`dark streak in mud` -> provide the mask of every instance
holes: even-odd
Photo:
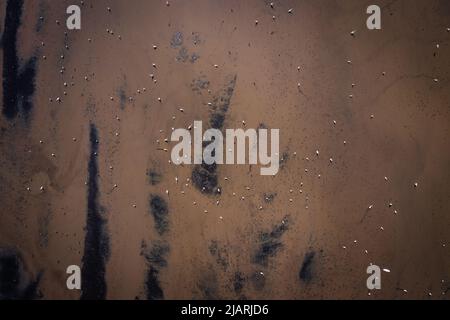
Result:
[[[28,300],[37,299],[40,294],[38,291],[38,287],[41,279],[41,274],[39,274],[35,280],[30,280],[31,278],[26,270],[20,253],[12,249],[0,249],[0,300]]]
[[[163,198],[158,195],[150,195],[150,210],[154,218],[155,222],[155,226],[157,231],[161,235],[168,231],[169,226],[168,215],[168,206],[166,202]]]
[[[127,78],[125,74],[123,74],[122,77],[121,82],[117,89],[116,90],[116,95],[118,98],[119,103],[119,107],[122,111],[123,110],[126,108],[128,100],[127,87]]]
[[[149,169],[147,172],[147,175],[149,179],[149,183],[153,186],[154,186],[160,183],[162,178],[162,175],[157,171],[153,169]]]
[[[99,142],[97,128],[91,123],[90,130],[90,157],[88,167],[88,185],[86,230],[82,272],[82,289],[81,300],[102,300],[106,298],[107,286],[105,278],[106,264],[109,254],[109,242],[106,231],[106,222],[102,215],[102,211],[98,202],[99,194],[99,185],[98,181],[99,173],[98,163],[97,159]]]
[[[126,104],[127,100],[126,93],[124,88],[119,88],[118,93],[119,100],[120,104],[120,108],[121,110],[125,109]]]
[[[225,121],[225,117],[230,105],[236,84],[237,76],[233,75],[224,88],[217,94],[212,103],[212,113],[210,117],[210,127],[216,129],[222,130]],[[203,163],[200,165],[196,165],[192,172],[192,180],[195,187],[204,193],[210,195],[219,193],[217,171],[217,164],[209,165]]]
[[[164,294],[161,288],[160,283],[158,278],[159,272],[158,270],[152,267],[151,266],[147,274],[146,284],[147,296],[147,300],[160,300],[164,299]]]
[[[313,277],[312,271],[312,267],[314,260],[315,254],[314,250],[306,253],[301,267],[300,269],[299,276],[300,280],[306,283],[310,282],[311,281]]]
[[[147,261],[147,262],[160,268],[166,267],[167,265],[166,257],[170,250],[169,246],[166,242],[162,241],[157,241],[159,242],[154,243],[150,249],[146,252],[143,253]]]
[[[285,168],[287,161],[288,163],[289,158],[289,154],[286,150],[286,152],[284,152],[281,156],[279,164],[280,168],[280,170]]]
[[[19,102],[21,102],[22,107],[22,111],[27,115],[31,111],[32,107],[32,102],[31,98],[34,94],[35,88],[34,80],[36,75],[36,58],[32,57],[23,67],[20,74],[18,79],[19,87]]]
[[[162,268],[167,267],[167,262],[166,257],[170,250],[169,245],[164,241],[159,241],[154,243],[150,249],[147,249],[146,245],[147,244],[143,243],[142,247],[142,253],[145,257],[149,267],[146,278],[145,286],[146,292],[146,296],[148,300],[159,300],[164,298],[164,294],[160,284],[159,277],[159,273]]]
[[[202,299],[211,300],[216,300],[219,298],[218,295],[218,283],[217,276],[214,270],[215,269],[211,267],[206,270],[201,271],[201,277],[198,283],[198,287],[202,295]]]
[[[231,100],[234,93],[237,77],[235,74],[228,82],[224,89],[219,93],[212,103],[212,107],[213,113],[211,119],[220,115],[225,116],[229,108]],[[219,129],[219,130],[223,129],[223,122],[215,123],[210,121],[211,128]]]
[[[6,117],[11,118],[15,117],[18,112],[17,107],[18,81],[17,76],[19,64],[17,54],[17,35],[20,23],[22,12],[23,0],[8,0],[6,8],[5,25],[3,37],[2,41],[3,45],[3,112]]]
[[[286,216],[281,223],[274,226],[270,232],[264,232],[260,234],[259,240],[260,244],[253,258],[253,263],[263,266],[267,266],[269,258],[275,256],[279,250],[284,246],[281,240],[282,235],[288,230],[288,221]]]
[[[214,257],[215,257],[217,264],[221,266],[226,270],[229,265],[228,251],[222,246],[220,246],[218,241],[217,240],[213,240],[210,244],[209,249],[210,254]]]
[[[42,2],[40,2],[39,7],[39,17],[35,27],[35,29],[37,33],[41,32],[45,24],[45,14],[48,9],[48,5],[46,3]]]
[[[233,287],[234,291],[236,294],[240,294],[242,291],[244,287],[246,280],[246,279],[242,273],[238,271],[239,272],[235,272],[233,280]]]
[[[204,164],[195,166],[192,173],[192,179],[193,183],[198,189],[207,194],[212,194],[218,192],[218,188],[217,165],[213,164],[209,165],[204,163]]]
[[[26,64],[19,71],[19,61],[17,49],[17,37],[21,22],[23,0],[8,0],[6,8],[5,26],[2,39],[3,53],[3,113],[8,119],[12,119],[16,117],[20,111],[20,107],[22,107],[22,111],[26,117],[32,108],[31,98],[34,93],[35,87],[34,83],[36,74],[36,58],[34,57],[28,60]]]
[[[41,247],[47,247],[49,239],[49,231],[48,231],[52,213],[51,212],[49,208],[45,215],[39,218],[38,222],[39,238],[39,243]]]

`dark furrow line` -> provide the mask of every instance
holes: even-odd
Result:
[[[3,113],[7,119],[13,119],[22,111],[24,116],[27,117],[32,108],[32,99],[35,89],[35,82],[37,61],[36,57],[32,57],[21,67],[19,63],[17,48],[17,41],[18,31],[20,27],[23,8],[23,0],[8,0],[6,8],[4,32],[2,37],[3,55]]]
[[[18,79],[18,67],[19,65],[17,53],[17,36],[21,21],[23,0],[8,0],[6,8],[4,32],[2,41],[3,45],[3,112],[6,117],[10,119],[14,118],[18,113],[18,92],[19,88]]]
[[[90,130],[90,157],[88,167],[87,215],[86,230],[82,272],[82,289],[81,300],[102,300],[106,298],[107,286],[105,278],[106,268],[106,264],[109,254],[109,241],[106,229],[106,222],[102,215],[102,210],[98,202],[99,196],[99,185],[98,181],[99,175],[98,160],[97,162],[99,140],[96,126],[91,123]]]

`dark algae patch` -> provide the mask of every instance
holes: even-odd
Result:
[[[0,249],[0,300],[27,300],[36,299],[38,296],[38,286],[40,281],[41,275],[40,275],[33,281],[25,269],[25,267],[20,253],[12,249]]]
[[[307,283],[311,281],[313,277],[312,267],[313,267],[314,260],[315,256],[315,251],[311,251],[306,253],[302,264],[299,273],[299,279],[304,282]]]
[[[211,128],[222,130],[224,125],[226,114],[229,108],[235,88],[237,78],[236,74],[227,81],[225,88],[221,90],[214,99],[212,103],[212,108],[209,123]],[[201,165],[196,165],[192,172],[192,178],[193,184],[197,189],[206,194],[215,194],[220,193],[218,186],[217,165],[215,164],[209,165],[203,162]]]
[[[32,104],[31,99],[34,93],[35,88],[36,64],[35,56],[28,60],[22,68],[20,68],[17,47],[17,37],[21,22],[23,4],[23,0],[8,0],[6,7],[6,12],[4,30],[2,39],[3,53],[3,114],[9,119],[13,119],[22,111],[26,116],[32,108]]]
[[[98,163],[97,159],[99,142],[97,128],[91,123],[90,130],[90,157],[88,167],[87,213],[86,230],[82,271],[82,289],[81,300],[102,300],[106,298],[107,288],[105,277],[106,268],[106,264],[109,252],[109,243],[106,231],[106,222],[102,215],[102,210],[99,204],[99,182],[98,184],[99,172]]]
[[[260,234],[259,239],[260,243],[256,252],[253,257],[253,263],[263,266],[267,266],[270,257],[274,257],[277,253],[283,246],[281,239],[282,235],[288,230],[288,223],[287,218],[284,218],[282,222],[274,226],[270,232],[264,232]]]
[[[161,235],[168,231],[169,226],[168,213],[168,206],[166,202],[163,198],[158,195],[153,195],[153,193],[150,197],[150,210],[155,222],[155,226],[157,231]]]

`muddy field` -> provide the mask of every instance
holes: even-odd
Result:
[[[63,0],[5,0],[0,2],[0,67],[2,76],[0,90],[0,299],[448,299],[450,285],[450,0],[381,0],[382,30],[368,30],[366,9],[372,0],[273,0],[231,0],[146,0],[76,0],[81,9],[81,30],[66,29],[66,8],[75,2]],[[261,176],[257,165],[173,165],[170,161],[171,129],[189,127],[197,119],[209,128],[280,128],[280,170],[276,176]],[[66,289],[67,266],[79,265],[82,273],[82,291]],[[380,290],[368,291],[366,268],[372,263],[383,269]]]

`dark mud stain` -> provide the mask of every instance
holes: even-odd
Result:
[[[211,115],[210,122],[210,126],[213,128],[222,128],[224,124],[225,120],[225,113],[214,113]]]
[[[264,193],[263,196],[263,201],[267,203],[272,203],[275,198],[277,195],[277,193]]]
[[[205,76],[201,76],[198,78],[193,80],[191,84],[191,90],[197,93],[200,94],[202,93],[202,90],[208,90],[210,86],[210,83]]]
[[[156,268],[150,267],[150,268],[147,273],[146,283],[146,294],[147,300],[160,300],[164,299],[164,294],[159,281],[159,272]]]
[[[285,168],[286,165],[289,159],[289,154],[287,151],[283,153],[282,154],[280,158],[279,164],[280,168],[280,170]]]
[[[173,35],[170,42],[171,47],[174,48],[180,47],[183,43],[183,33],[178,31],[173,34]]]
[[[181,46],[178,52],[176,57],[176,61],[184,63],[188,61],[191,63],[195,63],[200,57],[198,53],[194,53],[190,54],[188,49],[184,46]]]
[[[169,227],[168,212],[168,206],[166,202],[163,198],[158,195],[150,195],[150,210],[155,222],[155,227],[159,234],[161,235],[168,231]]]
[[[315,255],[315,251],[311,251],[306,253],[301,267],[299,273],[299,279],[304,282],[308,283],[312,280],[313,276],[313,267]]]
[[[261,291],[260,290],[264,289],[264,288],[266,284],[266,280],[264,274],[261,272],[254,272],[250,277],[251,282],[255,290]]]
[[[286,216],[280,224],[274,226],[270,232],[264,232],[260,234],[259,239],[260,244],[256,252],[253,257],[253,263],[263,266],[267,266],[270,257],[274,257],[277,253],[283,246],[281,239],[282,235],[288,230],[288,220]]]
[[[170,250],[168,243],[164,241],[158,241],[152,244],[151,248],[147,248],[147,246],[143,241],[142,248],[142,253],[145,257],[146,261],[149,266],[147,273],[146,280],[145,284],[146,296],[148,300],[159,300],[164,299],[164,294],[160,284],[159,278],[159,274],[162,268],[167,267],[167,262],[166,257]]]
[[[191,63],[195,63],[196,61],[200,59],[200,55],[196,53],[192,53],[194,54],[191,54],[191,56],[189,60]]]
[[[203,38],[202,40],[201,36],[199,32],[192,32],[191,35],[191,40],[193,45],[199,45],[204,43]]]
[[[119,101],[120,105],[120,109],[124,110],[126,105],[127,99],[126,93],[124,88],[119,88],[118,93]]]
[[[237,78],[236,74],[227,81],[225,88],[220,91],[213,100],[210,119],[210,127],[216,129],[222,130],[224,125],[225,117],[230,105],[235,88]],[[217,166],[216,164],[208,165],[205,162],[200,165],[196,165],[192,172],[192,180],[195,187],[204,193],[210,195],[220,193],[218,186]]]
[[[214,99],[212,103],[212,114],[211,119],[214,119],[214,116],[220,115],[224,118],[229,108],[234,92],[237,79],[237,75],[233,75],[230,79],[225,87]],[[210,121],[211,127],[216,129],[223,130],[223,121],[216,124],[212,121]]]
[[[257,129],[268,129],[267,125],[263,123],[261,123],[259,124]]]
[[[221,266],[226,270],[229,265],[229,260],[228,253],[225,247],[219,245],[219,242],[216,240],[212,240],[209,246],[209,251],[212,256],[216,259],[216,263]]]
[[[2,40],[3,46],[3,112],[6,117],[13,118],[18,114],[18,101],[17,103],[19,87],[18,80],[18,66],[19,64],[17,54],[17,36],[21,21],[23,0],[7,0],[4,32]]]
[[[34,93],[35,87],[36,65],[36,58],[33,57],[27,61],[23,67],[19,71],[19,61],[17,49],[17,38],[18,32],[21,22],[23,0],[8,0],[6,10],[4,33],[2,38],[3,52],[3,114],[9,119],[15,118],[21,110],[26,117],[32,108],[31,98]]]
[[[233,280],[233,288],[234,292],[238,295],[241,294],[246,282],[246,278],[245,277],[242,273],[238,271],[239,272],[235,272]]]
[[[193,170],[192,175],[192,180],[195,187],[205,193],[208,194],[218,193],[218,188],[217,165],[215,164],[210,165],[206,164],[196,165]]]
[[[21,255],[16,250],[10,249],[4,249],[0,248],[0,300],[30,300],[39,298],[42,295],[38,292],[38,288],[41,277],[40,273],[35,280],[31,280],[30,274],[26,271]]]
[[[47,247],[49,239],[49,233],[48,228],[49,230],[49,225],[52,215],[50,207],[47,212],[44,216],[40,217],[38,221],[39,239],[39,243],[41,247]]]
[[[213,267],[211,265],[211,268],[206,269],[208,270],[203,270],[203,272],[201,272],[201,278],[198,283],[198,289],[200,290],[202,297],[202,299],[211,300],[216,300],[219,298],[218,295],[218,283],[217,276],[215,272]]]
[[[167,242],[163,241],[157,241],[149,248],[144,247],[143,254],[145,256],[146,260],[149,264],[153,265],[159,268],[167,267],[167,262],[166,257],[169,252],[170,252],[170,248]]]
[[[38,19],[36,23],[35,29],[37,33],[41,32],[45,24],[45,14],[47,11],[49,9],[47,4],[41,1],[39,5],[39,15]]]
[[[127,80],[126,75],[122,75],[122,78],[120,86],[117,88],[116,93],[117,96],[119,101],[119,107],[122,111],[123,110],[127,107],[126,106],[128,100],[127,93]]]
[[[18,79],[19,87],[19,102],[22,106],[22,111],[27,115],[31,110],[33,106],[32,101],[32,97],[34,93],[35,89],[36,65],[36,57],[31,57],[22,69]]]
[[[176,55],[176,60],[179,62],[184,62],[188,61],[189,57],[189,55],[188,51],[185,47],[181,47],[179,51],[177,57]]]
[[[147,172],[148,180],[149,178],[149,183],[153,186],[157,185],[161,182],[162,178],[162,176],[157,170],[153,169],[149,169]]]
[[[102,214],[103,211],[98,202],[99,196],[99,185],[98,181],[99,175],[98,160],[97,162],[99,144],[97,128],[91,123],[90,130],[90,157],[88,165],[87,215],[85,240],[82,271],[82,289],[81,300],[102,300],[106,298],[107,286],[105,278],[106,264],[109,254],[109,241],[106,230],[106,222]]]

